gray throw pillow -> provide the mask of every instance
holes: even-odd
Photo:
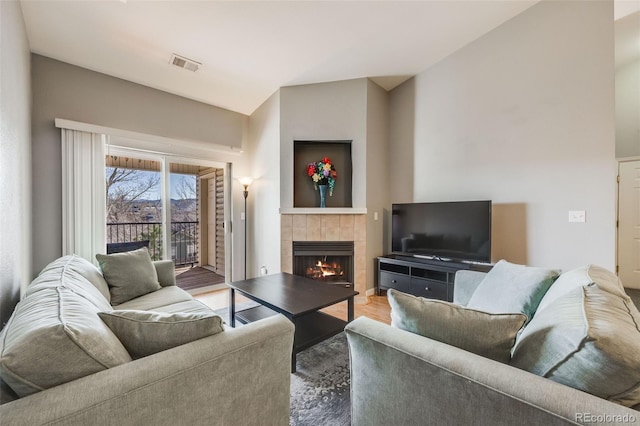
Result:
[[[493,314],[479,311],[439,300],[427,299],[410,295],[391,289],[387,292],[391,310],[392,326],[439,341],[500,362],[507,363],[518,332],[526,322],[526,316],[520,313],[510,314]]]
[[[222,318],[214,312],[171,313],[131,310],[115,310],[108,312],[102,312],[98,314],[104,322],[118,338],[133,358],[140,358],[219,333],[223,331]]]
[[[111,305],[117,305],[132,299],[151,292],[160,289],[157,273],[146,247],[129,252],[119,253],[107,255],[97,254],[96,257],[102,270],[103,275],[110,288],[111,300]]]
[[[521,265],[510,263],[501,259],[487,274],[472,295],[466,307],[493,313],[510,313],[521,312],[531,319],[544,295],[559,275],[561,271]]]
[[[593,283],[572,290],[553,301],[538,312],[518,338],[513,351],[512,365],[538,375],[628,407],[640,403],[640,328],[640,314],[628,296],[620,296],[605,290]]]
[[[594,283],[603,290],[622,297],[627,296],[620,279],[613,273],[604,268],[593,265],[587,265],[582,267],[578,268],[562,273],[549,289],[538,306],[538,311],[543,309],[565,294],[577,288],[585,286]]]

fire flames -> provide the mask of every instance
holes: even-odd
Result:
[[[341,265],[336,262],[328,263],[322,260],[318,260],[314,265],[307,268],[306,272],[306,276],[313,279],[323,279],[330,280],[342,277],[344,276],[344,272]]]

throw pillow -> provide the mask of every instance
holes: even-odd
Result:
[[[103,273],[105,279],[110,287],[111,301],[111,305],[117,305],[132,299],[151,292],[160,289],[157,273],[146,247],[129,252],[117,253],[108,255],[98,254],[96,256]]]
[[[576,288],[585,286],[594,283],[603,290],[621,296],[626,296],[624,288],[620,280],[616,275],[604,268],[593,265],[588,265],[562,273],[549,289],[538,306],[538,311],[544,308],[560,297]]]
[[[510,359],[511,349],[515,342],[516,335],[526,321],[526,316],[520,313],[512,314],[493,314],[479,311],[439,300],[421,298],[391,289],[387,292],[391,310],[392,326],[442,342],[506,364]]]
[[[167,313],[131,310],[116,310],[108,312],[102,312],[98,314],[101,318],[119,339],[133,358],[140,358],[219,333],[223,331],[222,318],[213,312]]]
[[[611,401],[630,406],[640,403],[640,361],[637,356],[640,351],[640,314],[629,297],[616,295],[607,291],[592,283],[586,286],[576,288],[560,297],[538,312],[518,338],[513,351],[512,365],[538,375]]]
[[[510,263],[501,259],[487,274],[472,295],[466,307],[493,313],[510,313],[521,312],[531,319],[536,311],[541,299],[558,276],[560,271],[542,268],[521,265]]]

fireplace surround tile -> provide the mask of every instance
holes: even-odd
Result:
[[[356,241],[354,244],[354,261],[358,264],[366,264],[366,242],[362,241]]]
[[[354,215],[339,215],[340,225],[340,232],[339,241],[354,241]]]
[[[293,241],[293,215],[281,215],[281,241]]]
[[[307,241],[307,215],[293,215],[293,241]]]
[[[354,241],[366,241],[366,215],[354,215]]]
[[[286,241],[282,243],[281,252],[281,270],[284,272],[293,273],[293,252],[292,241]]]
[[[338,241],[340,234],[340,215],[327,215],[322,218],[323,223],[324,241]]]
[[[366,214],[347,215],[322,213],[324,214],[282,214],[281,261],[281,271],[293,273],[293,256],[292,241],[354,241],[354,289],[361,293],[355,299],[356,303],[366,303],[367,271],[366,248]]]
[[[318,215],[307,215],[307,241],[322,241],[322,216]]]

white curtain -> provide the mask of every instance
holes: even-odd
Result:
[[[76,254],[96,264],[95,254],[105,252],[106,212],[105,175],[104,177],[106,135],[62,128],[62,173],[63,183],[62,187],[63,243],[63,255]]]

